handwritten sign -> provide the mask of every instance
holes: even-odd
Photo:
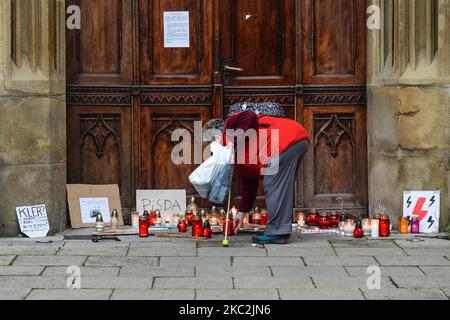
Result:
[[[430,233],[439,232],[440,204],[440,191],[411,191],[409,192],[404,192],[403,211],[403,216],[411,220],[412,216],[418,216],[420,223],[420,233]]]
[[[137,210],[142,214],[145,210],[150,211],[160,210],[161,214],[164,219],[168,219],[172,218],[173,214],[178,213],[184,214],[186,210],[186,190],[136,190],[136,202]]]
[[[23,233],[31,238],[35,238],[46,237],[50,229],[48,219],[47,213],[45,205],[38,205],[34,206],[16,207],[16,212],[22,234]]]
[[[189,16],[189,11],[168,11],[164,13],[164,48],[190,48],[190,39]]]

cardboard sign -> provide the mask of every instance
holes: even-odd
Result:
[[[190,48],[190,36],[189,15],[189,11],[168,11],[164,13],[164,48]]]
[[[142,214],[145,210],[149,211],[160,210],[161,214],[164,219],[168,219],[172,218],[173,214],[179,213],[184,214],[186,210],[186,190],[136,190],[136,202],[137,210]]]
[[[71,225],[73,229],[95,227],[96,214],[101,213],[104,220],[105,226],[110,226],[110,214],[113,209],[117,209],[119,213],[119,227],[124,225],[122,214],[121,200],[118,185],[67,185],[69,210],[70,213]]]
[[[411,191],[409,192],[404,192],[403,211],[403,217],[412,218],[412,216],[418,216],[420,223],[420,233],[430,233],[439,232],[440,204],[440,191]]]
[[[48,219],[47,213],[45,205],[38,205],[34,206],[17,207],[16,212],[22,234],[23,233],[31,238],[37,238],[46,237],[50,229]]]

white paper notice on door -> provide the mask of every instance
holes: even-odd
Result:
[[[189,11],[165,11],[164,14],[164,48],[190,48],[190,39],[189,16]]]

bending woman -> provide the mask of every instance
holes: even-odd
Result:
[[[293,200],[295,181],[298,168],[309,146],[309,135],[306,129],[297,122],[289,119],[266,116],[260,116],[252,112],[246,111],[234,115],[226,121],[227,140],[235,145],[238,152],[236,135],[229,134],[239,132],[247,133],[254,128],[257,135],[257,148],[250,148],[251,143],[245,141],[245,161],[240,161],[236,165],[236,170],[241,178],[242,197],[239,206],[239,213],[235,222],[236,233],[242,226],[243,218],[253,207],[258,191],[260,180],[263,180],[268,212],[268,222],[265,233],[254,237],[254,242],[261,244],[286,244],[292,230]],[[238,154],[235,160],[239,160]],[[267,161],[263,161],[264,157]]]

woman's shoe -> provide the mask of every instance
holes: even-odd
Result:
[[[287,239],[286,235],[278,235],[274,236],[264,235],[260,235],[258,236],[254,236],[253,238],[253,242],[257,244],[287,244]]]

